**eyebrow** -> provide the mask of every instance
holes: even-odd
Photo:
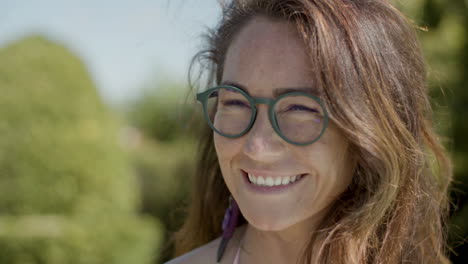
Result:
[[[302,92],[313,95],[313,96],[320,97],[321,93],[314,87],[298,87],[296,88],[278,88],[273,91],[273,94],[275,98],[287,93],[296,92]],[[242,90],[248,94],[251,95],[248,90],[246,86],[230,81],[224,81],[220,83],[222,84],[220,85],[227,85],[234,86]]]

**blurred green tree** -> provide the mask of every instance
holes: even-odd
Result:
[[[204,121],[199,119],[199,115],[194,114],[199,107],[190,101],[189,94],[186,94],[185,86],[176,82],[166,81],[152,81],[144,86],[144,92],[138,97],[132,101],[128,102],[126,110],[130,125],[136,127],[147,137],[160,142],[169,142],[188,138],[195,139],[196,133],[191,133],[200,128]]]
[[[451,194],[453,205],[451,216],[449,241],[455,252],[452,252],[451,260],[455,263],[468,263],[468,244],[464,241],[468,239],[468,158],[468,124],[467,120],[468,112],[468,0],[426,0],[404,1],[397,0],[397,5],[412,17],[417,25],[428,28],[424,31],[419,31],[423,49],[429,65],[429,87],[435,114],[435,124],[440,133],[445,139],[445,145],[450,150],[454,163],[454,183]]]
[[[145,92],[127,104],[124,111],[129,123],[133,127],[137,140],[132,149],[133,159],[133,164],[137,172],[141,183],[143,194],[143,212],[160,218],[165,229],[165,246],[161,251],[161,256],[159,260],[163,262],[172,257],[172,245],[170,241],[170,234],[180,227],[185,216],[183,204],[187,203],[189,190],[195,167],[195,148],[199,129],[206,123],[202,118],[199,106],[191,102],[185,86],[176,82],[166,81],[149,81],[144,87]]]
[[[151,263],[155,258],[156,248],[162,235],[160,225],[148,217],[138,216],[139,200],[136,178],[129,164],[129,157],[120,144],[120,122],[102,102],[82,62],[65,48],[39,36],[30,36],[0,50],[0,185],[0,263],[74,264]]]

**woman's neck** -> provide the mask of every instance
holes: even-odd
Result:
[[[302,254],[312,236],[316,226],[314,219],[309,219],[307,220],[280,231],[264,231],[256,228],[250,224],[247,225],[242,241],[240,263],[244,264],[257,263],[269,263],[273,264],[278,263],[295,263]],[[314,248],[314,252],[316,252],[317,244],[321,243],[315,243]]]

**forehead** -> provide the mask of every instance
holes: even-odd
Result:
[[[233,83],[238,83],[247,89],[251,95],[267,97],[272,97],[275,89],[294,88],[315,87],[310,74],[310,63],[305,50],[305,46],[296,31],[294,26],[286,21],[277,20],[273,20],[263,17],[255,17],[241,29],[229,47],[226,56],[222,78],[222,82]]]

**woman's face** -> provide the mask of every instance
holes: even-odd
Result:
[[[347,154],[348,142],[331,121],[320,139],[311,145],[303,146],[292,145],[278,136],[272,127],[268,117],[266,104],[257,105],[257,117],[250,131],[240,138],[226,138],[214,132],[214,142],[221,170],[226,184],[248,222],[255,227],[262,230],[279,231],[311,219],[317,219],[324,211],[351,182],[353,165]],[[315,88],[310,78],[309,67],[304,45],[296,34],[292,25],[285,22],[273,21],[260,16],[250,21],[237,35],[229,47],[225,61],[222,82],[241,85],[254,97],[274,98],[274,91],[279,88]],[[245,172],[249,172],[258,178],[262,176],[265,180],[270,176],[275,183],[280,176],[283,182],[284,177],[306,174],[301,179],[291,184],[286,184],[282,190],[274,192],[264,185],[263,192],[251,187],[254,183],[250,182]]]

